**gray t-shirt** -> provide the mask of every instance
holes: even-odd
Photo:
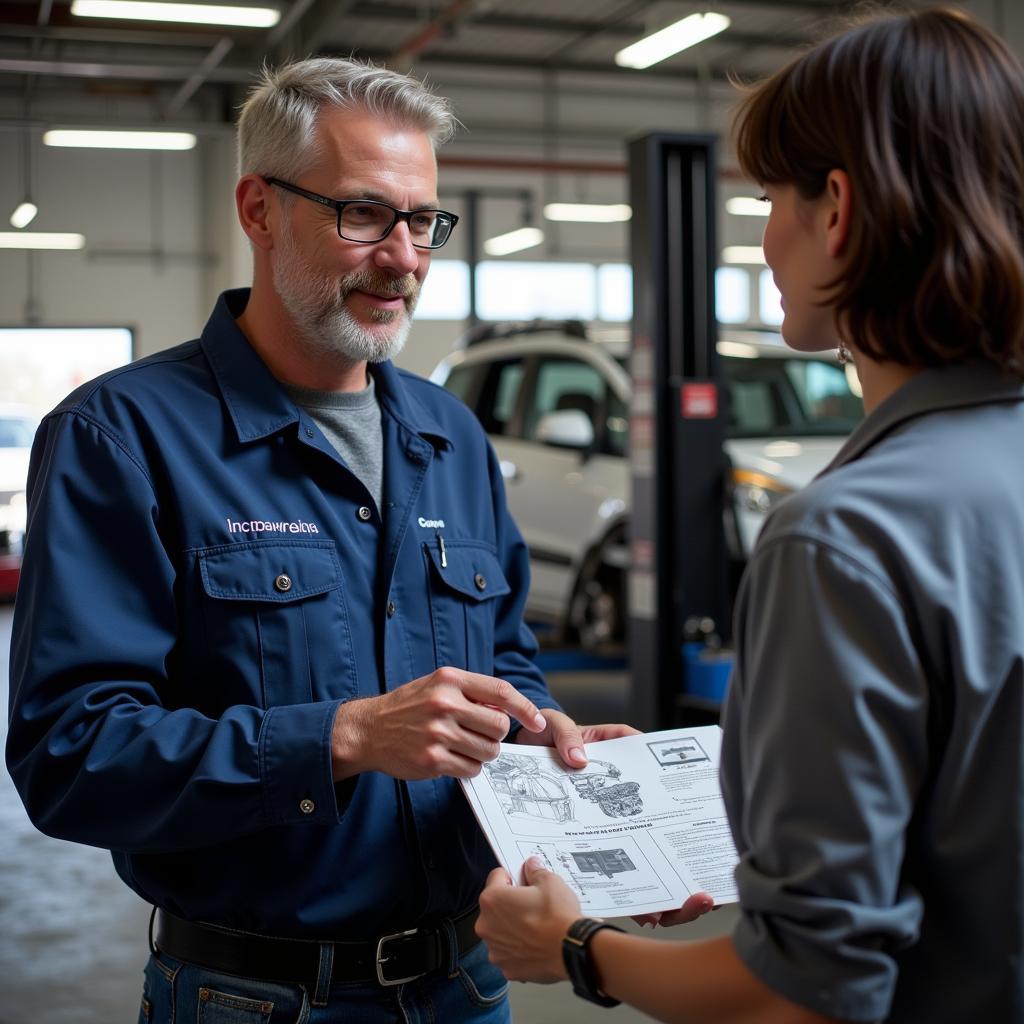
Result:
[[[941,1024],[1024,1021],[1024,713],[1024,471],[1024,386],[983,365],[923,371],[880,405],[853,434],[827,471],[773,512],[760,536],[737,601],[737,660],[726,703],[721,767],[723,794],[740,858],[736,874],[742,913],[733,937],[739,956],[757,977],[792,1000],[840,1020]]]
[[[357,392],[318,391],[285,383],[283,386],[293,401],[307,412],[342,458],[348,467],[366,487],[379,510],[382,506],[383,438],[380,407],[376,395],[373,377],[369,375],[369,387]]]

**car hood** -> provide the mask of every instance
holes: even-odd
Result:
[[[846,435],[821,437],[788,437],[729,439],[726,443],[726,449],[735,467],[763,473],[773,477],[794,490],[802,488],[829,464],[845,442]]]
[[[20,491],[25,489],[29,468],[30,448],[0,448],[0,491]]]

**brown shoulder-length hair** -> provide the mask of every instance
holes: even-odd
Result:
[[[743,99],[735,123],[736,152],[744,173],[758,183],[792,185],[804,199],[820,197],[831,169],[842,169],[850,176],[854,197],[848,267],[827,286],[825,301],[835,305],[840,332],[872,358],[921,368],[982,358],[1024,377],[1024,69],[1000,39],[971,18],[946,7],[874,18],[821,43],[754,88]]]

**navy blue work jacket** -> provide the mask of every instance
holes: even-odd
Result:
[[[41,425],[31,459],[27,542],[14,622],[8,767],[34,823],[51,836],[111,849],[117,872],[142,898],[184,916],[268,934],[360,939],[473,905],[493,859],[455,780],[444,778],[407,784],[373,771],[334,785],[329,738],[339,703],[388,691],[447,664],[505,678],[541,707],[556,707],[534,662],[535,641],[521,619],[529,578],[526,548],[508,512],[498,462],[473,414],[448,392],[386,363],[372,368],[382,409],[385,507],[380,510],[310,418],[291,401],[235,324],[249,292],[223,294],[201,338],[119,369],[77,389]]]

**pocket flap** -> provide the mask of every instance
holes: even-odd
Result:
[[[287,603],[330,591],[341,586],[342,576],[333,541],[268,541],[225,545],[198,551],[199,564],[204,590],[210,596],[219,599]]]
[[[439,544],[428,542],[423,544],[439,579],[452,589],[466,597],[478,601],[487,600],[508,594],[511,590],[496,556],[490,549],[477,544],[454,541],[446,542],[443,562]]]

